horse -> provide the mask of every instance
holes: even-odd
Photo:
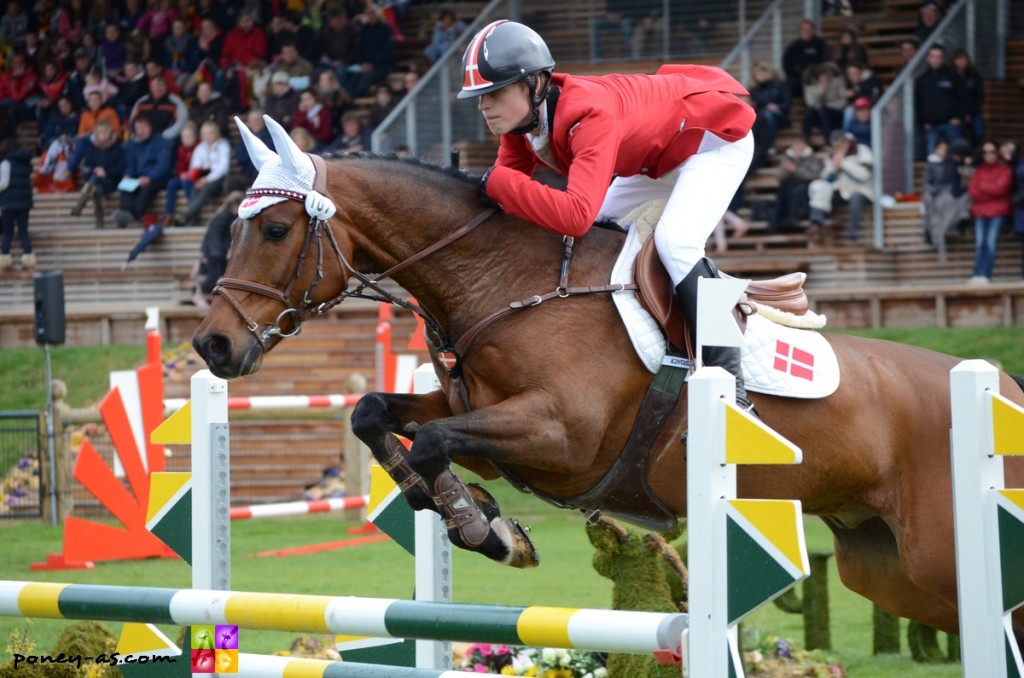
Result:
[[[249,190],[253,197],[277,195],[277,202],[235,222],[229,264],[207,313],[193,335],[193,345],[213,373],[229,380],[258,371],[263,357],[304,321],[351,296],[390,297],[380,282],[390,277],[412,296],[426,320],[433,362],[443,389],[427,394],[366,393],[352,413],[352,429],[396,480],[413,509],[441,512],[453,544],[515,567],[535,566],[539,558],[519,522],[502,516],[495,500],[481,487],[465,484],[452,472],[453,463],[488,479],[503,476],[520,489],[565,506],[629,516],[632,507],[608,504],[591,490],[605,481],[625,445],[653,376],[641,363],[604,287],[625,236],[615,230],[595,228],[577,241],[569,275],[574,284],[594,287],[596,293],[567,294],[559,282],[565,244],[560,236],[480,203],[477,177],[408,159],[360,154],[317,161],[316,186],[300,191]],[[835,556],[842,583],[892,613],[955,634],[958,626],[949,433],[951,425],[949,371],[960,359],[901,343],[828,333],[843,376],[833,395],[812,401],[751,393],[761,419],[804,450],[802,465],[742,467],[738,471],[739,497],[801,500],[804,512],[822,517],[834,536]],[[642,525],[653,503],[681,518],[686,511],[686,386],[645,460],[634,515]],[[278,179],[309,160],[280,131],[274,138],[281,158]],[[1001,373],[1000,392],[1024,406],[1024,392],[1015,377]],[[1024,486],[1024,462],[1006,459],[1006,486]],[[1024,640],[1024,616],[1017,614],[1013,623],[1018,639]],[[311,212],[310,198],[328,204],[332,209]],[[395,435],[413,440],[408,451]]]

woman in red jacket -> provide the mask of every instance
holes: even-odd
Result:
[[[726,72],[718,68],[690,65],[665,65],[654,75],[573,76],[553,73],[554,62],[541,36],[522,24],[500,19],[483,28],[471,41],[463,58],[464,86],[458,98],[480,97],[478,106],[490,131],[501,136],[496,164],[483,175],[481,195],[509,213],[565,236],[582,237],[597,219],[620,219],[636,207],[656,198],[668,201],[654,234],[658,254],[672,279],[690,327],[695,328],[697,279],[717,277],[717,269],[704,255],[705,244],[748,171],[753,152],[752,126],[756,113],[739,96],[748,92]],[[708,346],[704,352],[704,363],[723,367],[737,377],[737,404],[750,409],[741,375],[739,349]],[[566,190],[556,190],[531,179],[540,163],[567,177]]]
[[[974,272],[970,282],[974,284],[987,284],[991,278],[996,256],[996,248],[999,235],[1012,210],[1011,196],[1013,184],[1012,168],[1003,161],[999,154],[996,143],[992,141],[985,141],[982,146],[982,162],[974,171],[969,182],[968,191],[973,201],[972,214],[975,220],[976,247]]]

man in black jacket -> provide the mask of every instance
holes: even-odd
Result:
[[[803,97],[803,87],[802,80],[804,72],[812,65],[830,60],[830,50],[826,42],[816,34],[815,24],[810,20],[806,19],[800,22],[799,31],[799,37],[787,46],[783,58],[783,69],[793,97]]]
[[[394,68],[396,57],[396,44],[393,30],[381,16],[378,8],[371,3],[367,3],[362,15],[363,21],[356,38],[353,64],[349,66],[341,83],[353,99],[363,96],[371,86],[384,79]]]
[[[926,56],[927,69],[915,81],[915,109],[919,125],[925,136],[925,154],[931,153],[940,137],[950,142],[963,137],[962,119],[965,106],[965,91],[961,80],[946,63],[945,50],[941,45],[932,45]]]

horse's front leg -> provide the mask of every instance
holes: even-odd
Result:
[[[546,404],[544,394],[533,393],[520,395],[493,406],[462,415],[430,421],[418,429],[408,460],[409,465],[433,491],[434,500],[444,520],[452,543],[463,548],[479,552],[496,561],[516,567],[532,567],[538,565],[538,556],[532,543],[518,522],[488,511],[476,488],[467,487],[450,469],[452,457],[493,460],[538,470],[571,472],[575,460],[568,460],[565,454],[569,448],[566,430]]]

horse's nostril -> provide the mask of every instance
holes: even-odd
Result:
[[[231,344],[230,339],[221,334],[211,334],[200,342],[201,348],[201,354],[210,365],[223,365],[229,360],[231,353]]]

